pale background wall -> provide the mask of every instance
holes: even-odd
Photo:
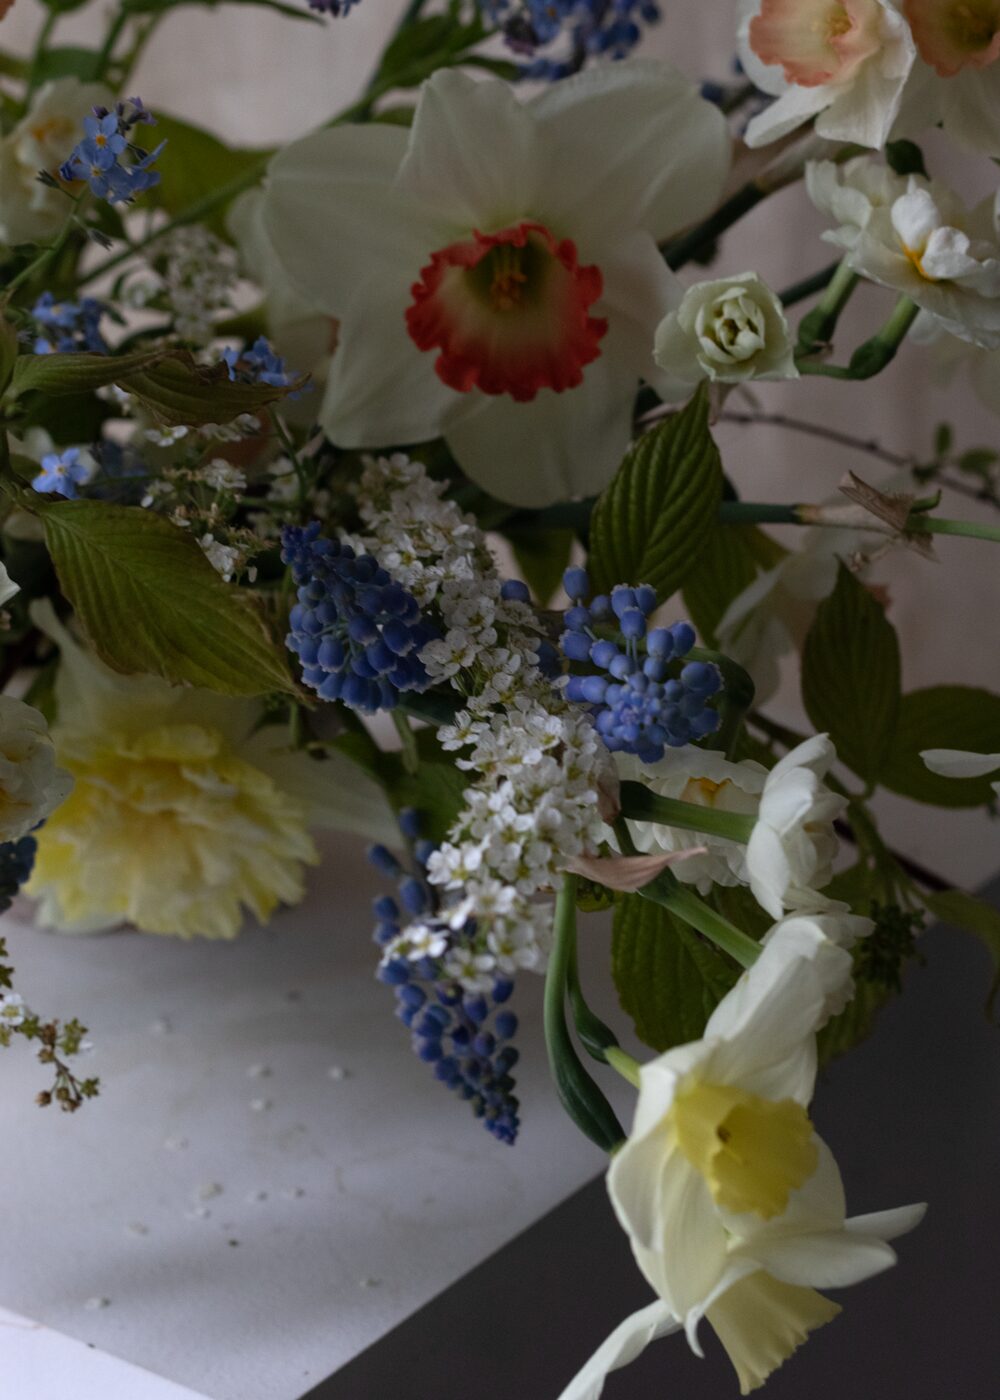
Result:
[[[183,8],[165,20],[131,85],[150,104],[217,130],[232,143],[267,146],[305,132],[357,97],[383,38],[403,8],[403,0],[365,0],[348,20],[327,25],[298,24],[253,7]],[[1000,604],[1000,572],[994,547],[984,543],[944,539],[939,542],[940,565],[927,564],[910,554],[897,554],[876,569],[877,578],[891,587],[893,619],[901,634],[906,688],[954,681],[1000,688],[996,620]],[[848,386],[829,380],[760,386],[761,406],[872,435],[899,451],[928,452],[935,425],[945,416],[956,425],[960,446],[995,443],[1000,426],[966,390],[943,391],[932,383],[925,353],[908,347],[890,371],[871,384]],[[747,499],[820,499],[830,494],[848,466],[872,477],[871,461],[803,438],[760,428],[723,428],[718,432],[729,472]],[[830,252],[816,240],[823,224],[799,188],[768,201],[728,237],[718,267],[733,272],[752,266],[781,287],[830,261]],[[957,881],[980,882],[1000,868],[1000,833],[982,813],[940,813],[888,796],[879,800],[887,835],[904,849]],[[653,33],[645,51],[668,58],[693,75],[725,76],[732,47],[734,4],[668,0],[668,18]],[[987,161],[963,162],[939,142],[929,142],[930,163],[970,195],[985,194],[992,173]],[[43,10],[34,0],[17,0],[2,29],[3,46],[22,51],[31,46]],[[99,7],[91,6],[60,24],[59,42],[91,42],[106,22]],[[883,294],[872,292],[857,298],[844,329],[872,326],[889,305]],[[948,515],[969,516],[986,509],[955,495],[941,506]],[[797,717],[795,687],[787,684],[774,709],[790,722]]]

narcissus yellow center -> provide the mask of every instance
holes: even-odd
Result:
[[[727,778],[717,782],[706,777],[691,778],[686,785],[681,795],[681,800],[709,807],[714,807],[718,794],[722,792],[728,787],[732,786],[731,780]]]
[[[717,1205],[736,1213],[752,1212],[767,1220],[785,1212],[791,1192],[802,1185],[815,1171],[819,1159],[812,1124],[804,1108],[792,1099],[771,1101],[734,1086],[696,1081],[680,1091],[668,1115],[681,1151],[703,1176]]]

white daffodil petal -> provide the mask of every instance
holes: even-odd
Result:
[[[661,1301],[657,1301],[628,1317],[611,1333],[577,1375],[561,1393],[557,1400],[597,1400],[602,1393],[606,1376],[610,1371],[624,1367],[637,1358],[651,1342],[678,1331],[681,1325],[667,1306]]]
[[[749,1255],[772,1276],[786,1283],[817,1288],[845,1287],[858,1283],[893,1266],[897,1257],[891,1246],[878,1239],[863,1235],[849,1235],[841,1230],[822,1233],[755,1238],[743,1246]]]
[[[691,81],[666,64],[651,60],[631,60],[587,69],[544,90],[529,106],[538,125],[538,191],[553,222],[577,238],[583,257],[623,229],[642,227],[659,242],[707,215],[719,200],[730,161],[730,139],[722,112],[702,98]]]
[[[476,227],[488,232],[519,220],[535,195],[531,174],[537,163],[537,145],[541,140],[528,107],[518,101],[508,83],[478,81],[447,68],[434,74],[423,87],[405,156],[400,165],[396,189],[434,209],[455,231],[440,241],[449,242],[458,230]]]
[[[930,771],[942,776],[958,779],[968,779],[986,776],[1000,769],[1000,753],[990,754],[982,754],[951,749],[933,749],[922,751],[920,756]]]
[[[400,321],[409,286],[431,250],[454,237],[449,227],[413,199],[392,187],[406,148],[407,134],[399,127],[377,124],[324,129],[282,150],[269,165],[262,218],[265,232],[290,282],[319,310],[340,317],[353,299],[360,284],[376,279],[384,294],[394,288],[398,292]]]
[[[747,145],[753,148],[772,143],[790,134],[810,118],[823,111],[831,102],[831,93],[822,86],[808,87],[794,85],[789,87],[772,103],[750,121],[745,134]]]
[[[886,1240],[891,1240],[909,1232],[922,1222],[928,1208],[924,1202],[911,1205],[849,1218],[844,1226],[848,1231],[877,1236]]]
[[[586,367],[580,390],[560,393],[542,387],[531,402],[518,403],[506,396],[475,396],[473,404],[479,411],[445,428],[446,441],[467,475],[496,498],[514,505],[537,508],[570,498],[595,494],[609,482],[627,449],[632,435],[632,386],[638,387],[633,369],[609,352]]]

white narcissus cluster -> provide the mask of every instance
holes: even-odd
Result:
[[[56,764],[56,754],[45,718],[38,710],[11,696],[1,695],[0,700],[0,843],[17,841],[50,816],[68,796],[73,786],[72,776]]]
[[[721,193],[731,153],[725,118],[673,69],[652,61],[626,61],[579,73],[522,102],[507,84],[440,71],[422,87],[411,130],[383,124],[325,129],[287,147],[271,164],[260,221],[288,280],[317,310],[340,321],[339,342],[317,418],[332,441],[347,448],[419,442],[443,436],[466,474],[496,497],[519,505],[539,506],[600,490],[611,477],[631,439],[634,396],[642,377],[658,386],[663,377],[650,357],[655,328],[682,294],[657,245],[711,211]]]
[[[737,1370],[742,1395],[756,1388],[819,1326],[832,1319],[841,1309],[817,1290],[852,1285],[893,1265],[896,1256],[887,1241],[918,1224],[925,1208],[915,1206],[849,1219],[837,1163],[807,1116],[816,1074],[815,1034],[845,1003],[852,991],[849,946],[867,920],[836,928],[836,919],[796,918],[778,925],[768,937],[760,957],[712,1013],[702,1039],[675,1048],[639,1068],[639,1092],[632,1132],[608,1168],[608,1192],[639,1266],[658,1296],[656,1301],[624,1321],[565,1390],[559,1400],[598,1400],[607,1372],[632,1361],[651,1340],[683,1328],[693,1349],[701,1355],[697,1332],[703,1317],[714,1328]]]
[[[262,704],[172,685],[153,677],[115,674],[68,635],[49,605],[34,605],[32,618],[61,648],[56,690],[59,718],[52,732],[58,756],[76,779],[73,793],[39,831],[35,868],[24,892],[39,900],[38,923],[67,932],[91,932],[129,923],[143,931],[184,936],[233,937],[247,911],[262,921],[281,903],[296,903],[304,893],[304,867],[318,860],[309,826],[334,826],[392,840],[396,829],[382,792],[346,761],[318,762],[288,748],[283,729],[260,725]]]
[[[723,383],[736,383],[751,379],[775,380],[797,377],[792,338],[779,298],[755,272],[748,272],[699,283],[688,289],[676,310],[669,313],[656,330],[653,356],[663,372],[687,389],[705,378]]]
[[[719,752],[692,745],[672,751],[657,764],[646,764],[634,755],[620,753],[613,755],[620,781],[639,781],[657,796],[675,799],[712,810],[755,816],[768,771],[757,762],[732,763]],[[703,894],[708,894],[713,884],[732,886],[747,882],[745,846],[735,840],[648,821],[628,821],[628,828],[637,851],[645,853],[700,850],[670,868],[680,882],[693,885]]]
[[[811,163],[806,173],[808,191],[817,208],[834,216],[839,226],[823,234],[824,240],[844,250],[848,265],[857,273],[907,296],[951,334],[987,349],[1000,349],[1000,195],[985,201],[969,212],[948,188],[918,176],[897,177],[885,172],[873,175],[865,166],[874,158],[862,157],[839,168],[832,162]]]
[[[897,0],[911,28],[919,56],[906,89],[896,134],[917,134],[940,123],[949,137],[963,145],[994,157],[1000,156],[1000,9],[994,0]]]
[[[745,852],[749,885],[760,906],[778,920],[787,911],[821,909],[829,903],[818,892],[831,880],[838,843],[832,824],[847,807],[847,798],[832,792],[822,781],[837,757],[834,747],[827,734],[816,735],[789,751],[766,776],[756,822]]]
[[[66,221],[69,204],[64,194],[38,181],[39,170],[57,177],[59,169],[83,134],[83,120],[95,105],[113,104],[113,94],[101,84],[85,83],[71,76],[44,83],[35,93],[25,116],[0,142],[0,245],[49,241]]]
[[[818,136],[878,149],[884,145],[898,115],[904,89],[914,63],[915,47],[909,27],[892,0],[741,0],[739,55],[749,77],[761,89],[777,99],[750,122],[745,136],[749,145],[758,146],[780,139],[814,117]]]

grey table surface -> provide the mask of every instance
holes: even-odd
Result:
[[[770,1400],[991,1400],[1000,1393],[1000,1326],[997,1319],[997,1247],[1000,1230],[1000,1027],[988,1023],[982,1007],[991,972],[987,952],[965,933],[938,926],[924,938],[925,966],[910,969],[905,995],[885,1010],[870,1041],[826,1071],[818,1088],[814,1117],[842,1164],[851,1214],[926,1199],[931,1207],[920,1229],[899,1242],[899,1266],[866,1284],[836,1294],[845,1311],[813,1337],[766,1385]],[[597,1178],[314,1390],[313,1400],[553,1400],[596,1345],[626,1313],[651,1300]],[[705,1326],[706,1360],[696,1359],[678,1336],[654,1344],[635,1365],[608,1378],[604,1400],[723,1400],[739,1393],[729,1362]],[[1000,880],[987,893],[1000,904]]]

